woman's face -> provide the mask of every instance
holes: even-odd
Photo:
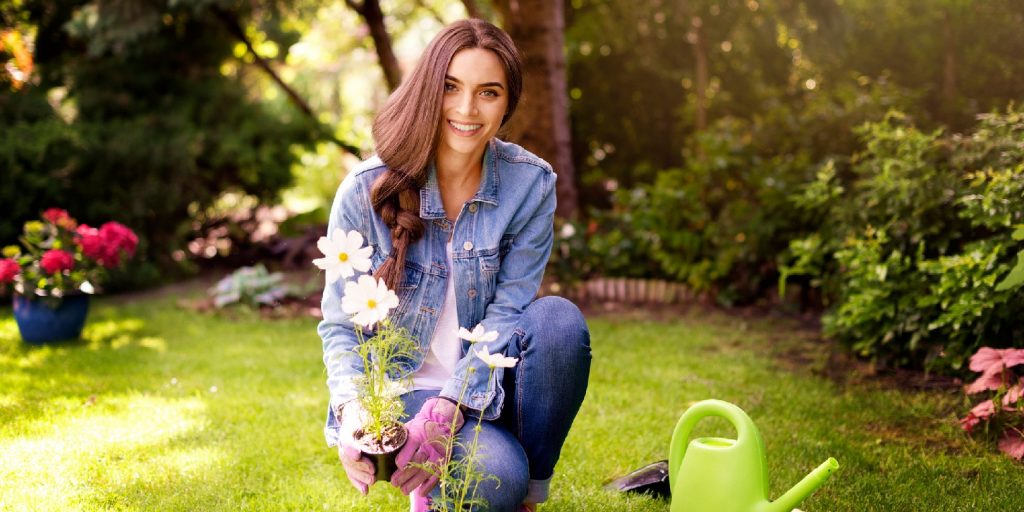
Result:
[[[490,50],[476,48],[460,50],[454,55],[447,70],[445,81],[442,108],[440,151],[449,151],[474,156],[482,152],[486,144],[496,133],[506,112],[508,104],[506,74],[499,58]]]

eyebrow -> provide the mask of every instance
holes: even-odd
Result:
[[[505,88],[501,83],[497,82],[488,82],[479,85],[479,87],[497,87],[503,89]],[[462,84],[463,82],[456,78],[449,75],[445,75],[445,79],[452,81],[458,84]]]

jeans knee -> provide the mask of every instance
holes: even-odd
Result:
[[[582,313],[576,305],[567,299],[556,296],[546,296],[538,299],[529,305],[524,313],[525,320],[529,327],[542,330],[547,333],[556,333],[562,336],[576,338],[585,346],[589,347],[589,331]]]
[[[508,467],[502,468],[489,475],[497,479],[489,479],[480,485],[481,496],[488,502],[481,510],[496,511],[518,511],[520,505],[526,497],[528,492],[528,472],[525,466],[519,467]]]
[[[464,498],[477,504],[466,510],[479,511],[518,511],[520,505],[528,494],[529,479],[527,467],[523,464],[518,464],[494,466],[493,464],[486,464],[476,469],[484,473],[481,480],[472,485],[472,492]],[[430,498],[434,501],[448,499],[447,509],[451,509],[456,505],[454,496],[443,497],[440,486],[433,488]]]

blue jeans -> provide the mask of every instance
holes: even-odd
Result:
[[[530,304],[524,312],[514,330],[506,355],[521,359],[515,367],[505,371],[502,385],[506,394],[506,400],[500,417],[493,421],[482,421],[479,436],[480,463],[485,474],[497,476],[499,484],[490,479],[479,486],[477,497],[487,500],[487,510],[502,511],[515,511],[524,500],[539,502],[546,500],[550,481],[563,444],[586,393],[591,360],[589,331],[580,310],[568,300],[558,297],[543,297]],[[417,390],[403,395],[406,415],[413,417],[427,399],[438,394],[440,390]],[[459,442],[468,445],[472,440],[477,419],[467,416],[466,423],[457,436]],[[456,448],[453,457],[460,458],[464,453]],[[436,486],[431,497],[438,500],[439,491]]]

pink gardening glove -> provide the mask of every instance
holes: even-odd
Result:
[[[353,434],[363,423],[362,419],[365,415],[365,411],[357,400],[344,405],[341,414],[341,426],[338,440],[339,456],[348,478],[352,484],[361,494],[366,495],[369,487],[375,482],[375,468],[373,464],[356,446],[353,440]]]
[[[456,404],[444,398],[434,397],[427,400],[414,418],[406,424],[408,431],[408,440],[399,452],[396,458],[398,469],[391,478],[392,485],[401,489],[402,493],[407,495],[415,489],[423,496],[427,495],[438,482],[438,476],[424,469],[408,465],[412,463],[427,463],[437,466],[446,464],[446,442],[464,425],[464,419]]]

